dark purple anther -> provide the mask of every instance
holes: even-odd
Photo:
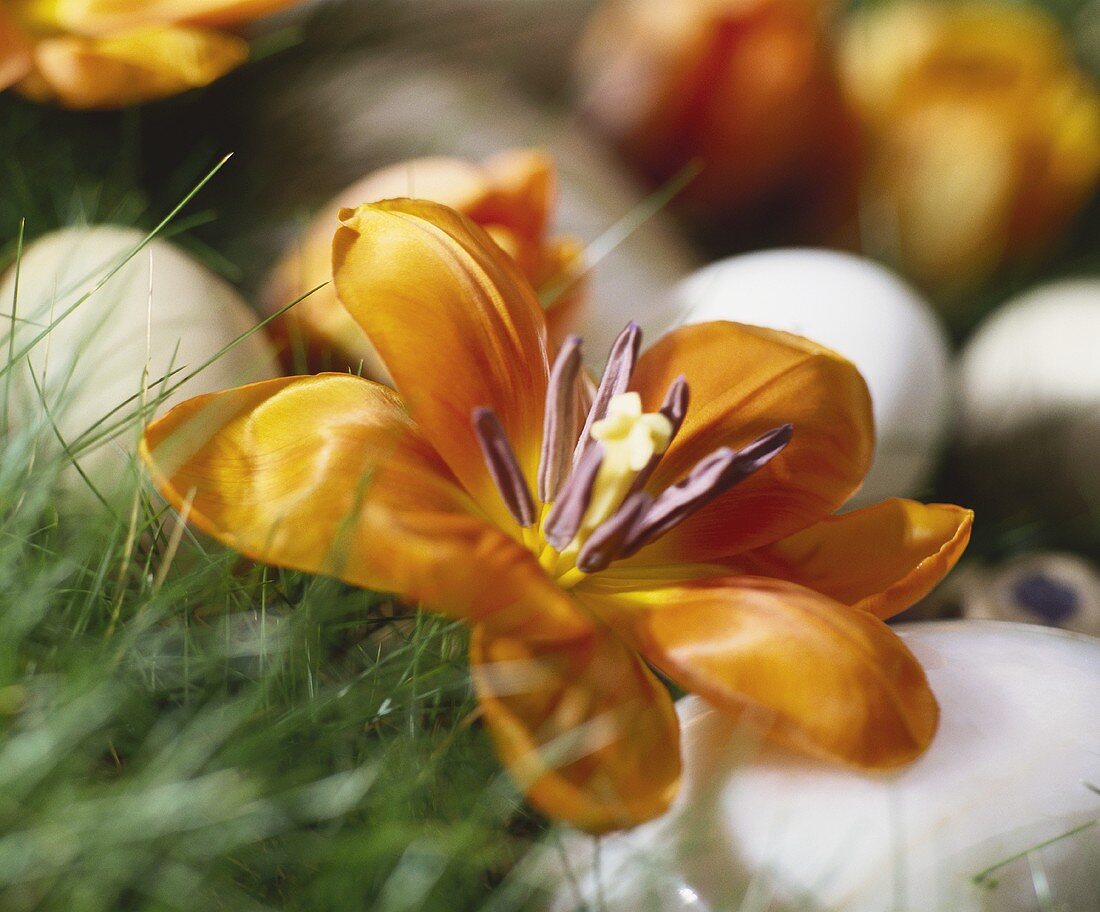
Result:
[[[689,405],[690,391],[684,375],[680,375],[669,388],[659,411],[667,418],[672,426],[672,437],[674,438],[682,425]]]
[[[786,424],[766,433],[737,452],[723,447],[699,461],[686,478],[661,493],[645,516],[635,527],[624,544],[618,557],[629,557],[645,545],[661,537],[689,516],[716,499],[738,483],[753,474],[785,448],[793,433],[792,425]]]
[[[619,555],[623,545],[637,524],[653,504],[653,498],[643,491],[638,491],[627,498],[617,512],[594,531],[580,550],[576,563],[577,568],[586,573],[594,573],[604,569]]]
[[[688,408],[689,398],[689,389],[685,378],[682,374],[669,388],[659,412],[669,420],[671,426],[670,445],[681,427]],[[661,455],[655,454],[637,475],[630,489],[630,494],[642,490],[660,461]]]
[[[534,524],[536,517],[535,505],[529,488],[502,425],[493,411],[487,408],[474,408],[472,415],[472,424],[485,459],[488,470],[506,506],[520,527],[528,527]]]
[[[563,486],[547,517],[544,530],[545,539],[558,551],[562,551],[575,536],[591,501],[594,485],[603,457],[603,448],[598,443],[587,449],[580,462],[575,465],[570,476]]]
[[[551,371],[546,396],[544,426],[538,474],[538,497],[544,503],[552,502],[569,470],[574,449],[578,441],[578,378],[581,368],[581,338],[572,335],[564,342]]]
[[[590,433],[592,425],[606,416],[609,404],[613,397],[626,392],[637,361],[641,343],[642,333],[639,325],[633,321],[619,334],[612,347],[608,361],[583,427],[573,458],[574,465],[578,465],[586,451],[593,443]]]

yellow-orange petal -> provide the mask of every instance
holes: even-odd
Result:
[[[974,513],[964,508],[943,504],[927,505],[908,500],[894,499],[863,509],[831,517],[803,531],[771,545],[739,556],[733,563],[739,572],[782,579],[816,590],[833,599],[886,619],[906,609],[928,594],[956,564],[969,542]]]
[[[773,739],[811,754],[865,768],[888,768],[911,761],[929,745],[938,724],[938,708],[920,664],[891,629],[871,614],[845,606],[814,591],[775,579],[732,577],[626,590],[619,585],[604,593],[596,576],[574,592],[582,602],[633,641],[647,659],[681,686],[702,696],[724,710],[759,722]]]
[[[194,28],[153,26],[140,28],[102,38],[62,36],[39,41],[34,50],[34,71],[17,88],[33,100],[55,103],[71,109],[111,109],[147,102],[206,85],[238,66],[248,58],[248,45],[238,37]]]
[[[199,528],[255,560],[336,577],[355,586],[396,592],[451,616],[482,621],[494,629],[537,638],[571,636],[591,628],[569,597],[550,581],[530,552],[475,515],[475,509],[431,447],[420,437],[392,390],[351,375],[332,374],[313,377],[283,378],[189,400],[149,426],[140,448],[156,484],[169,502]]]
[[[816,343],[786,333],[729,322],[713,322],[682,327],[666,335],[641,357],[632,387],[640,392],[647,410],[656,410],[674,379],[683,373],[691,389],[686,421],[647,486],[655,492],[685,476],[696,462],[721,446],[741,447],[765,432],[788,422],[795,428],[789,445],[758,472],[631,559],[636,565],[714,560],[777,541],[834,513],[859,486],[871,462],[874,439],[870,397],[862,377],[851,363]]]
[[[333,241],[333,270],[338,296],[369,337],[423,433],[482,508],[503,527],[514,526],[488,472],[470,421],[474,408],[488,407],[497,414],[532,490],[536,479],[548,372],[546,320],[531,287],[514,262],[471,220],[448,208],[431,202],[399,199],[370,204],[341,212],[342,224]]]
[[[566,643],[539,646],[514,638],[494,637],[483,628],[475,628],[470,647],[472,677],[495,749],[530,802],[547,816],[596,833],[633,826],[664,813],[676,793],[680,776],[679,732],[677,717],[669,694],[644,663],[607,630]]]
[[[122,31],[156,25],[190,25],[208,28],[236,26],[300,3],[303,0],[74,0],[30,0],[30,14],[39,21],[70,32],[87,36],[105,36]]]

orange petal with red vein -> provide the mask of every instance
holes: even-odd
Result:
[[[891,629],[871,614],[845,606],[809,589],[767,578],[733,577],[602,593],[597,577],[574,591],[583,603],[635,643],[649,662],[686,689],[699,694],[724,710],[761,722],[770,738],[808,753],[864,768],[890,768],[913,760],[929,745],[938,724],[938,708],[920,664]]]
[[[928,594],[957,563],[969,541],[973,520],[973,511],[952,505],[938,504],[926,505],[909,500],[893,499],[862,509],[832,517],[772,545],[738,556],[732,563],[737,572],[783,579],[819,591],[829,597],[886,619],[906,609]]]
[[[678,789],[680,772],[678,720],[669,694],[644,663],[607,630],[566,643],[538,646],[513,638],[494,637],[481,627],[474,630],[470,648],[472,676],[490,735],[499,755],[530,802],[548,816],[595,833],[635,826],[666,811]]]
[[[789,422],[794,426],[793,440],[763,468],[631,559],[636,565],[716,560],[784,538],[830,515],[857,490],[871,462],[874,437],[870,397],[862,377],[850,362],[813,342],[786,333],[734,323],[714,322],[682,327],[665,336],[641,357],[632,387],[641,393],[647,410],[657,410],[669,386],[683,373],[690,387],[690,403],[683,426],[646,487],[656,492],[684,477],[696,462],[720,447],[741,447],[768,431]]]
[[[235,36],[195,28],[149,26],[101,38],[62,36],[39,41],[34,50],[34,70],[16,89],[35,100],[55,103],[64,107],[82,110],[119,108],[162,98],[209,84],[245,61],[249,55],[248,44]]]
[[[532,487],[536,478],[548,368],[546,320],[529,283],[512,260],[473,222],[447,207],[423,201],[389,200],[344,211],[333,249],[333,272],[339,297],[370,338],[422,432],[483,509],[503,528],[514,525],[489,475],[471,425],[471,413],[479,406],[495,411],[515,451],[521,468]]]
[[[158,487],[171,504],[199,528],[253,559],[308,572],[334,576],[356,586],[395,592],[455,617],[484,621],[494,629],[538,638],[572,636],[592,628],[570,599],[544,573],[531,553],[474,514],[475,508],[429,445],[419,436],[392,390],[348,374],[330,374],[313,377],[285,378],[191,399],[148,427],[140,448]]]

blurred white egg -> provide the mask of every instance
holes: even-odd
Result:
[[[16,328],[11,350],[17,355],[33,346],[12,372],[17,412],[25,426],[40,427],[44,449],[59,452],[58,434],[70,449],[139,410],[143,398],[159,412],[188,397],[280,375],[276,359],[262,332],[256,332],[204,367],[216,355],[256,325],[257,320],[236,292],[226,282],[168,242],[156,239],[134,255],[144,235],[135,229],[110,226],[65,229],[43,236],[27,246],[19,264],[18,287],[14,266],[0,279],[0,297],[6,309],[15,301]],[[109,496],[132,474],[129,466],[142,423],[136,419],[78,455],[75,460],[102,495]],[[78,497],[90,492],[73,470],[61,474],[62,488]],[[9,351],[9,332],[0,341],[5,361]],[[45,420],[47,411],[56,433]]]
[[[942,709],[940,728],[929,750],[910,766],[895,772],[868,774],[811,761],[774,747],[754,753],[738,725],[693,696],[680,701],[686,781],[671,811],[655,822],[599,842],[577,835],[569,840],[569,857],[583,900],[609,912],[713,912],[730,909],[928,912],[1093,912],[1100,907],[1100,719],[1095,699],[1100,690],[1100,640],[1028,625],[974,621],[904,625],[897,629],[924,666]],[[578,886],[562,885],[554,912],[578,910]]]
[[[962,611],[965,617],[1039,624],[1100,636],[1100,572],[1088,561],[1074,554],[1053,552],[1037,552],[1021,555],[994,569],[987,569],[971,579],[961,592]]]
[[[675,293],[686,324],[723,319],[761,325],[802,335],[838,352],[860,368],[872,395],[877,439],[875,459],[862,489],[852,504],[869,504],[888,497],[920,495],[942,446],[951,415],[950,364],[947,335],[935,313],[917,293],[889,270],[867,259],[843,253],[812,249],[779,249],[734,257],[709,265],[681,282]]]
[[[998,308],[977,328],[961,354],[959,372],[960,438],[971,458],[974,478],[995,485],[989,501],[1007,500],[1010,511],[1018,500],[1025,501],[1042,515],[1077,513],[1084,503],[1100,511],[1100,474],[1096,470],[1096,453],[1100,447],[1100,359],[1097,355],[1097,341],[1100,337],[1100,279],[1074,279],[1047,284],[1028,291]]]

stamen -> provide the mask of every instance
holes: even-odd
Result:
[[[684,375],[680,375],[669,387],[659,413],[667,418],[671,427],[671,433],[669,439],[669,445],[676,436],[683,423],[689,405],[690,391]],[[639,491],[645,486],[661,459],[661,454],[656,454],[650,460],[646,467],[639,472],[631,488],[631,493]]]
[[[659,411],[668,418],[672,426],[672,436],[675,437],[683,423],[688,408],[690,397],[690,390],[684,375],[680,375],[670,386]]]
[[[534,500],[502,425],[493,411],[487,408],[474,408],[472,415],[473,427],[484,456],[488,470],[506,506],[518,524],[525,528],[533,525],[536,519]]]
[[[625,392],[635,367],[640,349],[642,333],[639,325],[632,321],[619,335],[612,346],[608,361],[583,427],[573,458],[574,466],[578,465],[585,453],[592,445],[590,433],[593,424],[605,417],[609,403],[616,396]]]
[[[659,538],[693,514],[760,469],[785,448],[792,436],[793,428],[789,423],[766,433],[745,447],[737,451],[721,448],[703,459],[695,466],[686,478],[662,492],[642,520],[636,524],[615,559],[632,556],[645,545]]]
[[[572,335],[564,342],[551,371],[547,388],[544,427],[538,474],[538,497],[544,503],[553,502],[569,469],[571,457],[578,440],[577,381],[581,366],[581,338]]]
[[[631,495],[614,515],[595,530],[580,550],[576,563],[577,568],[586,573],[593,573],[604,569],[618,556],[623,544],[634,529],[636,525],[653,504],[653,498],[642,490]]]
[[[543,537],[557,550],[561,552],[576,535],[591,501],[594,486],[603,458],[603,447],[597,444],[586,450],[580,462],[576,464],[570,476],[563,486],[546,519]]]

